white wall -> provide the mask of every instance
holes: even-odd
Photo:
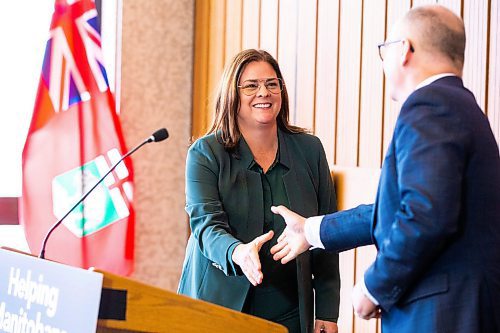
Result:
[[[2,52],[0,52],[0,154],[1,158],[0,169],[0,197],[13,197],[21,195],[21,154],[31,118],[39,78],[41,69],[46,40],[49,32],[50,22],[54,4],[54,0],[26,0],[22,1],[0,1],[0,24]]]

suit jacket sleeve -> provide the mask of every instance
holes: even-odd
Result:
[[[317,319],[332,321],[337,321],[339,313],[340,295],[340,285],[339,262],[338,254],[317,249],[312,251],[312,270],[314,277],[313,284],[315,291],[316,315]],[[319,214],[326,214],[337,210],[335,190],[325,153],[321,143],[320,145],[319,163],[318,202]]]
[[[320,238],[327,251],[341,252],[362,246],[373,244],[373,240],[371,234],[371,225],[373,213],[373,204],[368,205],[361,205],[355,208],[338,212],[331,214],[325,215],[321,223],[320,230]]]
[[[231,257],[235,246],[241,242],[232,235],[227,216],[220,199],[218,187],[219,169],[216,156],[207,142],[202,139],[194,143],[192,147],[188,151],[186,167],[186,210],[190,218],[190,226],[194,237],[203,255],[210,260],[227,275],[237,275],[239,272]]]
[[[414,97],[408,100],[403,107],[397,123],[393,140],[396,162],[397,184],[399,191],[399,207],[395,213],[390,230],[377,238],[378,252],[375,262],[369,267],[365,274],[366,289],[377,299],[384,310],[388,311],[432,263],[449,240],[459,230],[458,218],[461,207],[461,188],[467,142],[467,129],[453,111],[446,107],[423,102],[423,98]],[[383,202],[378,209],[384,209]]]

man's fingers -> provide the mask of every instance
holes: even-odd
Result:
[[[284,264],[288,263],[289,262],[295,258],[295,256],[291,253],[293,252],[289,251],[284,258],[281,259],[281,263]]]
[[[271,206],[271,210],[273,213],[281,215],[285,221],[287,228],[291,231],[295,233],[303,233],[303,224],[306,219],[302,216],[290,210],[284,206],[280,205],[281,206]]]
[[[297,256],[293,255],[291,248],[288,246],[286,246],[280,251],[276,253],[273,257],[273,258],[275,261],[279,261],[280,260],[282,264],[285,264],[294,259]]]
[[[380,311],[376,310],[378,311],[374,311],[368,314],[364,314],[358,313],[357,314],[358,317],[364,320],[369,320],[373,318],[379,318],[380,316]]]
[[[284,206],[282,205],[278,205],[280,206],[273,206],[272,205],[271,210],[274,214],[278,214],[282,216],[286,221],[286,216],[287,216],[292,212]]]
[[[285,248],[282,249],[274,254],[273,256],[273,260],[278,261],[282,259],[288,254],[289,250]]]
[[[281,242],[277,241],[279,242],[270,249],[270,253],[274,255],[276,253],[281,251],[286,245],[286,243],[285,242]]]
[[[278,214],[282,216],[285,220],[286,223],[289,219],[296,217],[298,217],[301,216],[292,211],[286,207],[282,205],[278,205],[280,206],[273,206],[272,205],[271,210],[274,214]]]

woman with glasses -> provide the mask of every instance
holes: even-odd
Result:
[[[283,205],[306,216],[322,215],[336,210],[336,197],[324,150],[319,139],[306,133],[304,129],[289,124],[288,94],[278,63],[271,55],[264,51],[250,49],[238,53],[224,70],[216,97],[214,121],[206,136],[199,139],[190,147],[187,158],[186,183],[186,209],[190,218],[191,235],[188,242],[179,289],[179,293],[234,309],[285,325],[290,332],[337,332],[340,280],[338,266],[338,255],[317,250],[309,251],[286,265],[273,260],[270,250],[285,227],[283,219],[270,211],[271,206]]]

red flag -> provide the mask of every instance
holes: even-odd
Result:
[[[20,201],[20,220],[24,227],[31,253],[38,254],[44,238],[50,227],[66,213],[88,189],[92,187],[126,151],[119,121],[103,64],[100,34],[94,0],[67,1],[56,0],[34,111],[23,153],[23,192]],[[52,260],[84,268],[92,266],[122,275],[129,275],[133,270],[134,240],[134,216],[132,204],[133,173],[131,160],[127,158],[64,221],[48,240],[45,257]]]

